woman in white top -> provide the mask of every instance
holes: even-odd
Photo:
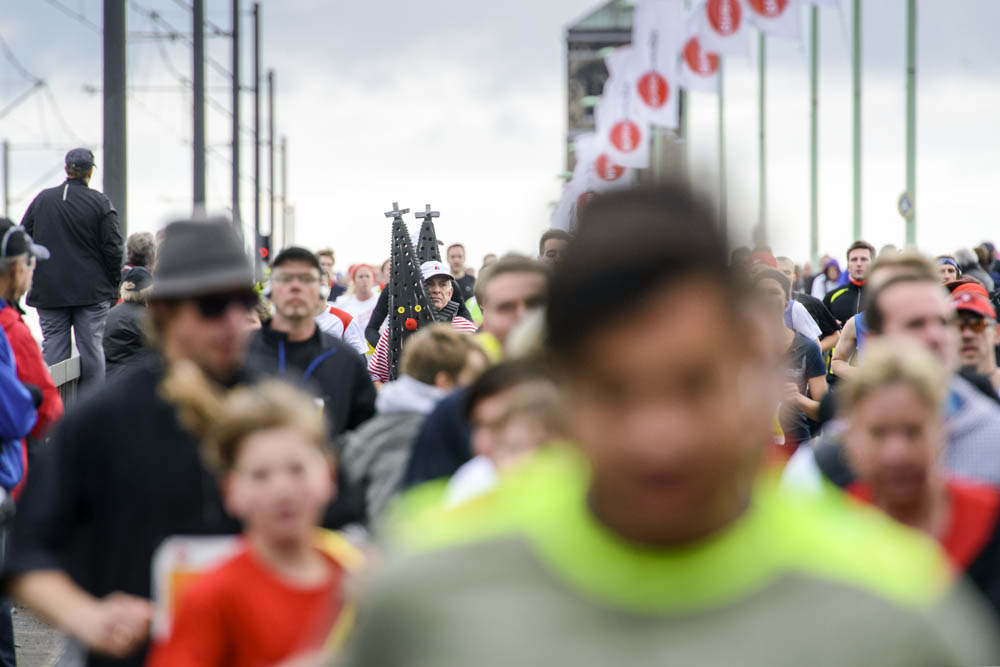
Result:
[[[363,330],[367,327],[378,300],[379,295],[375,288],[375,273],[373,268],[366,264],[360,264],[353,267],[351,271],[352,289],[349,293],[338,298],[333,305],[351,314]]]

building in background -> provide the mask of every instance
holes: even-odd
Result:
[[[566,170],[571,173],[575,165],[572,144],[577,135],[594,131],[594,107],[602,92],[608,73],[604,63],[605,50],[631,43],[634,0],[612,0],[605,3],[566,28],[567,82],[567,109]]]

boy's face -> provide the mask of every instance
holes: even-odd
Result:
[[[323,511],[334,495],[335,489],[331,465],[314,443],[296,427],[282,427],[255,432],[244,440],[233,471],[229,474],[224,485],[224,492],[227,508],[232,515],[242,520],[246,531],[251,532],[270,542],[284,543],[293,542],[306,538],[319,522]]]

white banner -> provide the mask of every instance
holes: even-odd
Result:
[[[760,31],[771,36],[787,38],[797,40],[801,40],[801,17],[799,0],[746,0],[749,7],[749,21]]]
[[[686,24],[686,40],[680,55],[680,86],[688,90],[695,90],[713,93],[719,93],[719,76],[720,56],[703,48],[700,41],[698,26],[700,18],[699,12],[704,10],[699,4],[689,15]]]
[[[680,86],[677,58],[683,37],[683,12],[680,0],[640,0],[635,7],[633,18],[632,54],[628,78],[633,87],[642,118],[652,125],[677,129],[679,122],[679,98]]]
[[[749,46],[749,31],[746,0],[705,0],[696,11],[701,48],[722,55],[748,56],[750,51]]]
[[[623,167],[646,168],[649,164],[649,127],[641,109],[632,76],[636,68],[633,60],[635,52],[630,47],[621,47],[605,58],[610,77],[605,84],[601,99],[594,111],[598,142],[601,148],[615,164]]]
[[[573,180],[583,185],[582,189],[586,191],[602,192],[627,187],[633,184],[636,170],[616,164],[604,149],[596,134],[591,133],[578,136],[574,141],[576,161]]]

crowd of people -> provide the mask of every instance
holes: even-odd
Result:
[[[418,268],[433,323],[413,324],[392,373],[390,341],[393,263],[357,264],[338,275],[334,250],[289,246],[275,254],[261,283],[233,225],[225,219],[185,220],[122,240],[111,202],[88,186],[94,156],[79,148],[67,155],[67,182],[38,195],[21,224],[0,222],[0,487],[6,491],[3,590],[68,635],[67,659],[90,665],[423,665],[786,664],[973,665],[1000,661],[1000,374],[997,343],[998,262],[992,245],[935,257],[856,241],[839,261],[823,257],[819,274],[765,248],[726,250],[710,207],[681,186],[604,194],[583,207],[575,233],[547,230],[536,255],[490,255],[476,271],[458,242]],[[47,368],[69,357],[71,333],[82,364],[79,400],[65,407]],[[15,665],[9,603],[0,622],[0,662]],[[22,318],[22,298],[39,310],[43,340],[40,348]]]

